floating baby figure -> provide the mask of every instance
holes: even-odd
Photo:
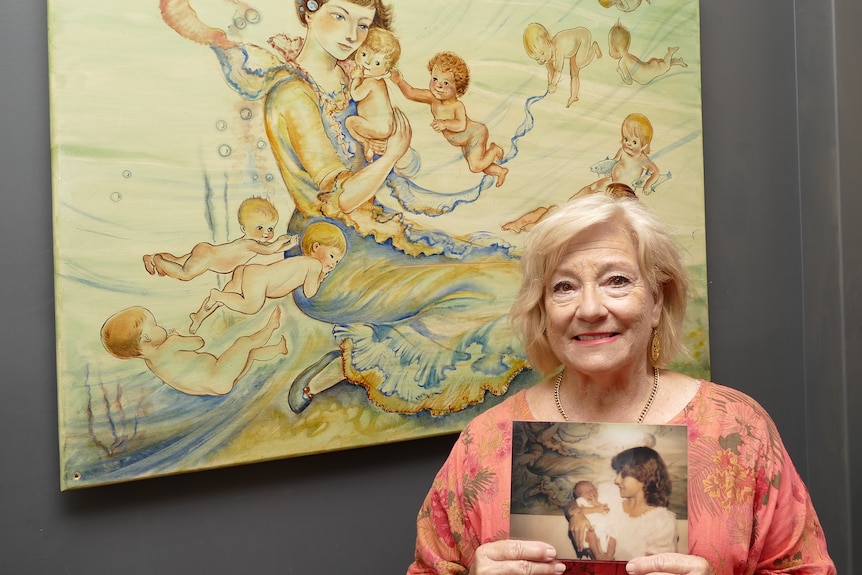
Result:
[[[399,88],[405,97],[413,101],[429,104],[433,118],[431,128],[442,134],[450,144],[460,148],[470,170],[475,173],[481,172],[496,177],[495,187],[500,187],[504,182],[509,169],[497,163],[503,158],[503,149],[497,144],[489,141],[489,132],[486,125],[473,120],[467,115],[466,108],[460,98],[465,94],[470,82],[469,68],[463,58],[451,52],[440,52],[433,56],[427,67],[431,75],[428,89],[418,89],[409,84],[398,70],[393,70],[391,79]]]
[[[638,182],[637,187],[641,187],[647,195],[654,191],[654,186],[658,181],[661,175],[657,166],[648,156],[653,135],[653,126],[645,115],[638,113],[631,113],[623,121],[621,127],[621,134],[620,147],[613,159],[616,160],[609,174],[604,175],[590,185],[583,187],[577,195],[593,193],[604,191],[610,183],[615,182],[630,184],[633,189],[637,185],[633,182]],[[646,180],[640,180],[645,176]]]
[[[289,353],[283,335],[275,344],[266,344],[280,324],[280,308],[276,307],[263,328],[249,335],[239,337],[218,357],[210,353],[199,351],[206,345],[202,337],[182,335],[162,327],[148,309],[136,306],[118,312],[105,321],[101,329],[101,340],[106,350],[119,359],[142,359],[150,371],[167,385],[183,393],[191,395],[225,395],[231,391],[256,360],[265,361]]]
[[[631,12],[638,8],[641,4],[641,0],[598,0],[600,5],[606,8],[616,7],[623,12]],[[651,0],[647,0],[648,5]]]
[[[578,100],[580,84],[579,71],[594,60],[602,57],[602,52],[597,42],[593,41],[590,31],[583,27],[577,27],[560,31],[552,37],[546,28],[540,23],[531,23],[525,28],[523,40],[525,49],[528,55],[542,65],[547,66],[548,76],[548,93],[554,93],[561,78],[564,65],[568,60],[570,79],[570,96],[566,104],[566,108]]]
[[[609,31],[609,56],[619,61],[617,69],[624,83],[630,85],[634,82],[643,85],[668,72],[673,65],[687,68],[687,64],[682,57],[673,57],[679,47],[668,47],[666,55],[662,58],[651,58],[646,61],[642,61],[628,51],[631,43],[631,32],[618,21]]]
[[[143,263],[146,270],[150,275],[168,276],[184,281],[188,281],[208,271],[219,273],[231,273],[239,266],[247,263],[257,255],[272,255],[286,250],[295,245],[297,240],[296,235],[284,234],[274,239],[274,230],[279,218],[278,212],[271,202],[265,198],[253,197],[245,200],[240,204],[237,216],[243,236],[232,241],[221,244],[202,242],[195,245],[190,252],[179,256],[166,252],[143,255]]]
[[[213,288],[198,310],[190,314],[190,333],[196,333],[201,323],[219,307],[224,306],[241,313],[249,315],[257,313],[264,305],[267,299],[275,299],[285,297],[301,286],[306,298],[316,295],[323,281],[344,256],[347,249],[346,239],[341,229],[333,224],[323,221],[318,221],[309,225],[302,236],[301,245],[302,255],[290,256],[266,265],[252,264],[238,267],[234,272],[230,281],[221,289]]]

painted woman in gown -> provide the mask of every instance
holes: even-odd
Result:
[[[225,41],[224,35],[198,22],[193,25],[172,19],[171,5],[188,6],[187,2],[162,0],[163,15],[170,26],[190,39],[209,44],[218,56],[227,82],[246,98],[265,97],[265,129],[288,192],[296,206],[287,232],[300,235],[311,222],[323,219],[341,227],[348,240],[347,255],[312,299],[293,293],[296,304],[307,316],[333,325],[333,347],[299,373],[284,373],[292,381],[288,400],[293,411],[300,412],[320,393],[345,379],[366,389],[369,400],[386,411],[410,413],[426,410],[435,415],[456,411],[483,400],[486,392],[502,395],[515,375],[527,367],[525,357],[505,318],[518,284],[518,260],[502,242],[488,241],[487,234],[461,238],[423,227],[376,201],[376,194],[389,192],[386,182],[410,146],[411,130],[405,115],[396,109],[396,129],[387,142],[376,143],[374,161],[367,163],[361,148],[344,127],[345,119],[356,112],[344,66],[372,26],[389,28],[392,9],[378,0],[297,2],[297,13],[308,34],[302,39],[280,36],[269,39],[271,49]],[[188,11],[174,10],[182,18],[189,18]]]

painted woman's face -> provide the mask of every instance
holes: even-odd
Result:
[[[322,49],[338,60],[348,59],[364,41],[375,15],[375,9],[371,7],[364,7],[345,0],[329,0],[316,11],[307,15],[307,24],[309,38],[317,42]]]

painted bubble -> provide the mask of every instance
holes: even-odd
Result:
[[[231,147],[228,145],[224,144],[220,146],[219,145],[218,152],[221,157],[227,157],[231,155],[232,151]]]
[[[110,198],[113,202],[118,202],[122,200],[122,195],[118,192],[115,192],[111,193]]]
[[[250,8],[244,12],[244,17],[247,22],[251,24],[256,24],[260,21],[261,17],[259,12],[256,9]]]
[[[245,28],[247,24],[246,20],[242,17],[236,17],[233,21],[233,25],[238,29],[243,29]]]
[[[253,113],[252,113],[251,109],[246,107],[246,108],[241,109],[239,114],[242,119],[244,120],[248,120],[252,117]]]
[[[267,146],[267,142],[264,140],[258,140],[256,145],[258,149],[265,149]]]
[[[222,131],[226,130],[227,128],[227,122],[223,120],[219,120],[216,124],[216,126],[217,130]]]
[[[132,174],[133,173],[129,170],[124,170],[122,173],[123,178],[127,179],[131,178]]]

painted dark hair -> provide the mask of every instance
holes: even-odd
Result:
[[[614,456],[611,462],[612,469],[623,477],[632,477],[642,483],[645,497],[647,504],[654,507],[667,507],[672,487],[671,481],[665,464],[658,452],[648,447],[635,447],[623,451]]]
[[[347,0],[351,3],[363,7],[375,9],[375,15],[373,20],[371,26],[391,30],[393,18],[393,9],[391,5],[382,3],[382,0]],[[315,0],[317,7],[313,11],[308,8],[309,0],[299,0],[295,2],[298,19],[303,26],[307,26],[307,13],[317,11],[329,0]]]

